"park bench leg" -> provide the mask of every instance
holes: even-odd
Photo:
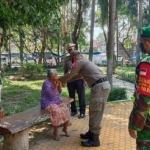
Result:
[[[18,132],[14,134],[6,134],[4,135],[3,150],[29,150],[29,129],[29,128],[22,131]]]
[[[71,125],[71,115],[69,116],[68,125]],[[70,103],[68,103],[66,104],[69,110],[69,114],[70,112]]]

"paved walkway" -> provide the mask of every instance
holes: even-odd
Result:
[[[127,130],[128,126],[128,119],[132,106],[131,100],[126,102],[111,103],[107,103],[103,119],[103,121],[102,125],[103,125],[100,137],[101,145],[100,147],[85,148],[80,146],[81,139],[79,137],[80,133],[85,133],[88,129],[88,109],[87,112],[86,118],[82,119],[78,119],[77,116],[71,118],[72,125],[68,128],[69,134],[70,132],[70,137],[67,137],[61,132],[62,128],[61,126],[59,130],[60,130],[61,140],[58,142],[53,140],[52,137],[52,128],[49,122],[42,123],[41,125],[35,126],[31,129],[30,134],[30,150],[85,150],[83,149],[90,150],[135,150],[135,140],[130,137]]]
[[[128,95],[132,96],[132,95],[134,91],[134,84],[133,84],[129,82],[124,81],[116,78],[113,78],[113,86],[120,87],[124,87],[126,90]]]
[[[65,137],[61,131],[62,129],[60,126],[60,131],[61,139],[59,142],[52,139],[52,133],[53,129],[49,123],[48,121],[41,124],[42,125],[35,126],[31,129],[30,134],[30,150],[85,150],[83,149],[90,150],[134,150],[136,149],[135,144],[135,140],[130,137],[128,133],[128,118],[132,108],[132,103],[131,101],[127,101],[125,102],[119,102],[107,103],[103,119],[102,126],[103,124],[102,130],[100,136],[101,145],[100,147],[96,147],[86,148],[80,146],[81,140],[79,137],[80,133],[85,133],[88,129],[88,122],[89,118],[88,113],[88,109],[87,107],[86,114],[86,118],[82,119],[78,119],[77,116],[71,118],[72,125],[68,128],[69,134],[70,132],[70,137]],[[132,94],[134,90],[134,85],[117,79],[114,80],[114,85],[116,86],[123,87],[127,88],[128,94]]]

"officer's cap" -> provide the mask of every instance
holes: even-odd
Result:
[[[76,45],[73,43],[69,43],[68,46],[68,48],[74,47]]]
[[[70,54],[71,58],[73,56],[75,56],[79,54],[79,51],[77,50],[72,50]]]

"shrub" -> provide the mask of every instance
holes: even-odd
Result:
[[[120,76],[116,78],[120,78],[126,81],[128,81],[134,83],[135,79],[135,67],[117,67],[115,70],[115,74],[119,75]]]
[[[41,64],[31,63],[28,63],[24,64],[23,70],[23,74],[30,78],[32,78],[32,79],[36,77],[34,76],[38,76],[37,75],[42,73],[43,71],[42,65]]]
[[[116,87],[112,88],[112,89],[109,96],[107,101],[114,101],[119,100],[117,101],[122,100],[123,100],[127,98],[127,93],[125,88],[121,88]]]

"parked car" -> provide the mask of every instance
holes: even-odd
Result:
[[[104,57],[102,59],[102,65],[107,65],[107,59],[108,58]]]
[[[118,57],[118,65],[123,65],[123,57]],[[105,65],[107,64],[107,59],[108,58],[104,57],[102,59],[102,64]]]
[[[123,62],[124,58],[122,57],[118,57],[118,65],[123,65]]]
[[[11,67],[12,69],[17,68],[17,69],[20,68],[20,63],[18,62],[12,62]]]

